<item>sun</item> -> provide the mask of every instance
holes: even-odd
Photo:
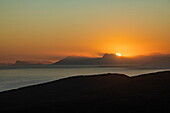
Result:
[[[116,53],[117,56],[122,56],[122,54],[120,53]]]

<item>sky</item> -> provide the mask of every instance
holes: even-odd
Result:
[[[170,48],[169,44],[170,40],[170,0],[0,0],[0,63],[5,62],[13,62],[16,60],[47,60],[54,61],[64,57],[73,55],[76,56],[80,56],[97,57],[104,53],[120,53],[125,56],[147,55],[155,53],[170,54]]]

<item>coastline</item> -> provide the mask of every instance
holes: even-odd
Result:
[[[141,111],[151,111],[156,110],[160,111],[169,110],[169,107],[165,107],[170,105],[170,98],[169,100],[170,92],[170,71],[162,71],[164,72],[159,72],[146,74],[134,77],[129,77],[123,74],[113,74],[109,73],[107,74],[79,76],[70,77],[42,84],[25,87],[14,90],[6,91],[0,93],[0,97],[2,108],[0,111],[5,111],[12,112],[10,111],[23,112],[43,112],[43,111],[47,112],[48,110],[61,113],[66,112],[77,112],[77,113],[81,112],[85,113],[94,112],[102,112],[111,110],[116,112],[123,111],[131,111],[131,110],[136,112]],[[90,112],[88,107],[91,108]],[[128,109],[132,107],[134,109]]]

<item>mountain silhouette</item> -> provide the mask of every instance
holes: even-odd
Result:
[[[65,58],[53,64],[56,65],[101,65],[122,66],[133,66],[137,68],[170,68],[170,57],[169,55],[161,56],[150,56],[136,57],[121,57],[117,56],[114,54],[104,54],[102,57],[96,58],[83,57],[71,56]]]
[[[18,60],[12,65],[16,65],[18,66],[22,65],[20,66],[25,65],[38,65],[47,64],[51,64],[51,62],[47,61],[24,61]]]
[[[114,54],[104,54],[102,57],[96,58],[83,57],[71,56],[65,58],[53,64],[62,65],[104,65],[109,64],[116,65],[118,57]]]

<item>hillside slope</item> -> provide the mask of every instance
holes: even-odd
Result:
[[[153,111],[161,112],[170,111],[170,72],[166,71],[167,72],[161,72],[149,74],[142,75],[135,77],[129,77],[125,75],[119,74],[107,74],[88,76],[80,76],[67,78],[47,83],[13,90],[0,93],[0,103],[1,107],[0,112],[22,112],[26,113],[39,112],[62,113],[92,113],[99,112],[103,113],[112,112],[155,112]]]

